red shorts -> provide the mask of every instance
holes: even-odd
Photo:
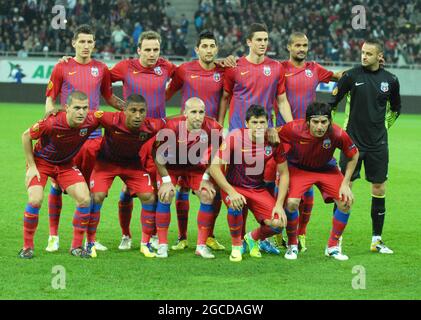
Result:
[[[247,206],[254,215],[257,221],[262,224],[265,219],[272,219],[272,211],[276,204],[276,200],[269,192],[266,188],[254,189],[250,189],[242,187],[233,186],[237,192],[244,196],[247,202]],[[222,199],[227,206],[229,206],[230,201],[228,196],[225,192],[221,190],[221,195]]]
[[[188,188],[189,188],[194,191],[200,190],[200,186],[204,172],[200,171],[193,171],[187,172],[183,170],[168,170],[169,175],[174,186],[178,184],[183,187]],[[159,183],[158,185],[162,185],[162,179],[158,174],[157,179]]]
[[[289,186],[288,198],[297,198],[301,199],[303,195],[311,186],[316,185],[322,194],[325,203],[331,203],[334,199],[339,201],[339,190],[344,177],[338,168],[336,167],[329,171],[321,172],[316,172],[299,169],[293,166],[289,166],[290,183]]]
[[[96,158],[101,146],[102,137],[96,137],[98,138],[89,139],[84,143],[82,147],[76,155],[73,160],[75,165],[79,168],[86,181],[88,182],[90,181],[90,177],[95,166]]]
[[[150,175],[145,171],[136,166],[125,166],[114,163],[97,160],[91,176],[90,187],[91,192],[95,193],[102,192],[107,193],[112,184],[115,177],[119,176],[127,186],[132,196],[139,193],[153,193],[154,191],[153,182],[150,177]]]
[[[44,188],[49,177],[53,178],[62,189],[65,190],[70,186],[79,183],[85,183],[85,180],[77,167],[75,167],[73,163],[57,164],[52,164],[43,159],[38,157],[34,157],[37,168],[40,174],[40,181],[35,177],[31,180],[28,187],[40,185]]]

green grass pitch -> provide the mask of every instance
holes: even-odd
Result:
[[[40,214],[40,221],[35,240],[35,258],[29,261],[18,259],[17,254],[22,245],[22,228],[23,212],[27,199],[24,183],[25,164],[21,143],[21,133],[43,115],[43,105],[1,103],[0,108],[0,117],[2,121],[0,128],[1,149],[0,220],[1,246],[0,259],[0,299],[236,299],[419,299],[421,295],[419,264],[421,260],[419,234],[421,149],[419,145],[421,116],[402,115],[390,132],[390,160],[389,181],[387,187],[387,210],[384,238],[395,251],[395,255],[383,256],[369,252],[371,236],[370,199],[370,185],[362,179],[354,186],[356,200],[344,238],[343,251],[350,256],[350,260],[345,262],[330,260],[322,255],[331,228],[332,208],[323,204],[319,192],[316,192],[314,211],[308,229],[308,251],[300,255],[297,261],[288,261],[281,256],[264,254],[262,259],[253,259],[246,255],[240,264],[229,262],[229,251],[217,252],[215,260],[207,261],[194,255],[196,236],[196,216],[198,201],[192,195],[189,225],[189,248],[184,252],[170,253],[168,260],[148,259],[139,253],[140,230],[140,204],[136,198],[132,226],[134,249],[128,252],[120,252],[117,248],[121,236],[118,222],[117,203],[121,181],[117,178],[102,209],[101,221],[98,231],[98,240],[110,249],[106,252],[99,252],[97,259],[84,260],[68,255],[72,232],[71,222],[75,206],[68,196],[64,197],[60,234],[61,247],[58,253],[51,254],[45,251],[48,234],[47,200],[45,199]],[[226,209],[223,205],[216,227],[217,238],[230,249],[230,239],[226,216]],[[66,288],[62,290],[52,289],[53,266],[64,266],[66,273]],[[362,274],[352,273],[355,266],[363,267],[365,271],[365,289],[354,289],[351,284],[359,282],[353,278]],[[177,236],[176,216],[173,209],[169,237],[170,244],[175,243]],[[249,231],[255,224],[254,218],[250,213],[247,226]],[[338,114],[336,120],[342,125],[344,114]],[[177,112],[175,108],[171,108],[169,114]]]

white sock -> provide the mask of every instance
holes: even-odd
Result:
[[[383,239],[382,238],[381,236],[373,236],[372,239],[372,243],[374,243]]]

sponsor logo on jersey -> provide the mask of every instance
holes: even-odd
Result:
[[[194,79],[199,77],[199,75],[191,75],[191,79]]]
[[[271,70],[270,66],[264,66],[263,71],[264,75],[266,76],[270,76],[271,74]]]
[[[160,66],[158,66],[154,68],[155,75],[156,74],[160,76],[163,74],[162,70]]]
[[[77,73],[77,71],[72,71],[74,72],[69,72],[68,75],[73,75]]]
[[[381,82],[380,88],[382,92],[388,92],[389,90],[389,86],[388,82]]]
[[[134,69],[133,74],[137,74],[141,72],[139,71],[135,70]]]
[[[241,74],[241,76],[245,75],[250,72],[248,71],[243,72],[239,73]]]
[[[305,72],[306,76],[310,78],[313,77],[313,74],[311,70],[310,69],[306,69]]]
[[[94,77],[98,77],[99,73],[99,71],[97,67],[91,67],[91,75]]]
[[[289,73],[284,75],[286,76],[284,77],[289,77],[294,75],[294,73]]]
[[[82,128],[84,129],[81,129],[79,134],[81,135],[79,136],[83,136],[82,137],[87,135],[88,129],[87,128]]]
[[[215,74],[214,72],[213,78],[215,82],[219,82],[221,80],[221,76],[220,73],[216,72]]]
[[[96,111],[95,110],[94,115],[96,118],[101,118],[103,116],[104,112],[105,111]]]
[[[61,138],[65,136],[65,134],[57,134],[56,136],[57,138]]]
[[[323,143],[323,148],[327,149],[331,148],[331,140],[328,138],[324,140]]]
[[[273,146],[266,146],[265,149],[265,154],[266,156],[270,156],[271,155],[273,150],[272,147]]]

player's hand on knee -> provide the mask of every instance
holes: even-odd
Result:
[[[347,207],[351,207],[354,201],[354,197],[351,189],[350,188],[349,184],[345,183],[343,183],[340,188],[339,193],[339,195],[340,201],[344,202],[345,206]]]
[[[36,165],[28,167],[28,168],[26,172],[25,181],[26,186],[27,186],[28,188],[29,184],[34,177],[36,177],[38,178],[38,182],[42,181],[41,180],[40,174],[36,166],[34,166]]]
[[[282,206],[275,206],[272,211],[272,216],[271,221],[272,227],[278,228],[276,227],[284,228],[287,224],[287,218],[284,210]]]
[[[233,193],[229,194],[230,203],[230,207],[231,207],[235,210],[241,211],[244,205],[247,204],[245,197],[237,192],[231,192]]]
[[[171,181],[168,183],[163,183],[159,189],[158,193],[158,197],[161,202],[163,203],[167,203],[171,202],[173,195],[174,197],[175,192],[175,188]]]

